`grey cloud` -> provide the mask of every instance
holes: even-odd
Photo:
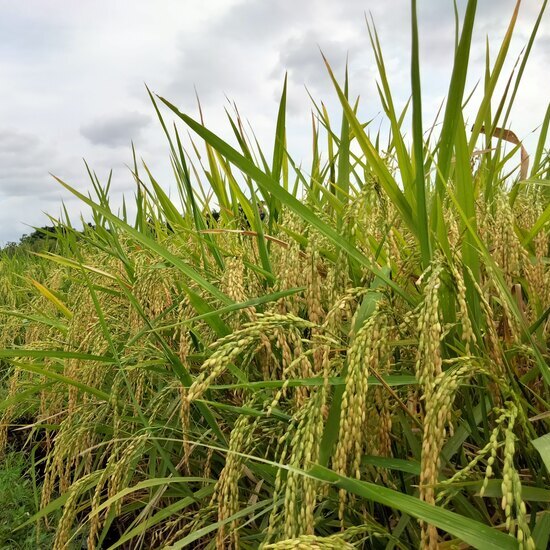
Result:
[[[218,19],[214,25],[212,36],[222,36],[229,39],[243,40],[265,40],[278,35],[283,30],[289,30],[300,21],[300,27],[306,19],[300,16],[305,14],[313,8],[314,0],[302,0],[298,2],[293,0],[281,0],[276,2],[252,0],[247,0],[227,12],[222,18]]]
[[[15,155],[29,150],[29,148],[34,149],[39,145],[39,138],[33,135],[27,134],[11,129],[0,130],[0,154],[3,161],[4,161],[12,155]]]
[[[342,41],[328,40],[313,31],[308,31],[307,33],[289,38],[283,45],[279,57],[279,65],[282,70],[287,70],[291,79],[300,84],[305,84],[309,87],[323,87],[328,81],[328,75],[321,56],[320,49],[327,58],[336,75],[343,74],[348,53],[353,56],[357,48],[358,41]],[[274,75],[279,73],[275,70]]]
[[[50,174],[55,174],[76,188],[83,189],[89,185],[85,170],[80,157],[60,154],[56,143],[45,142],[42,138],[34,134],[11,128],[0,128],[0,199],[2,203],[2,214],[5,215],[5,203],[10,199],[21,200],[20,204],[26,203],[43,205],[47,201],[59,201],[61,197],[67,198],[71,196]],[[103,173],[108,173],[106,166],[113,166],[113,158],[103,159],[93,159],[90,164],[92,168],[99,166]],[[120,164],[119,168],[127,169]]]
[[[374,91],[373,84],[374,80],[369,77],[369,59],[363,53],[367,49],[367,43],[364,36],[357,35],[338,40],[334,39],[329,39],[323,34],[311,30],[303,34],[290,37],[280,48],[279,61],[271,76],[275,79],[286,70],[289,75],[290,91],[287,104],[290,114],[307,113],[311,107],[309,99],[303,92],[304,85],[315,100],[322,100],[326,105],[336,98],[333,86],[323,60],[321,52],[325,55],[338,81],[343,83],[346,64],[348,62],[350,81],[350,95],[355,97],[358,91],[364,92],[367,88],[370,93]],[[278,90],[276,96],[277,101],[280,94]]]
[[[224,92],[233,92],[246,86],[248,79],[247,72],[249,68],[235,62],[241,54],[240,45],[234,42],[226,42],[222,37],[214,37],[206,43],[199,44],[192,42],[189,46],[182,50],[179,62],[178,76],[168,88],[168,95],[180,95],[193,102],[196,87],[201,101],[207,101],[213,97],[220,98]]]
[[[40,140],[37,136],[21,132],[9,128],[0,130],[0,181],[0,197],[14,197],[27,195],[31,197],[43,197],[58,191],[58,187],[47,172],[51,168],[56,156],[54,150]]]
[[[550,62],[550,27],[545,33],[541,33],[533,48],[531,55],[533,60],[531,62],[534,66],[536,62],[536,64],[542,67],[547,67]]]
[[[194,87],[196,87],[202,102],[221,102],[225,93],[232,97],[237,94],[246,100],[259,93],[259,84],[273,84],[273,90],[278,87],[283,71],[277,74],[277,86],[272,81],[274,68],[277,64],[277,55],[280,45],[293,33],[297,33],[316,11],[316,2],[312,0],[282,0],[275,2],[247,0],[230,9],[221,16],[213,19],[209,27],[200,32],[182,35],[179,44],[180,52],[176,76],[167,91],[170,96],[188,102],[194,102]]]
[[[151,120],[150,116],[136,112],[131,112],[113,116],[108,118],[96,120],[80,128],[80,133],[94,145],[103,145],[109,147],[127,146],[132,139],[137,139],[140,135],[144,128],[150,124]]]

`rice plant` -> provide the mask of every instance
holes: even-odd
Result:
[[[349,96],[348,76],[340,83],[324,60],[343,110],[338,121],[314,101],[313,162],[307,171],[300,168],[286,146],[286,80],[281,95],[273,151],[266,152],[246,131],[238,112],[228,114],[235,147],[159,95],[148,92],[169,146],[177,200],[170,197],[144,164],[134,163],[136,217],[112,210],[108,190],[90,169],[91,194],[83,194],[61,179],[57,181],[92,209],[93,219],[81,229],[66,216],[54,220],[56,242],[38,252],[16,247],[0,255],[0,359],[6,394],[0,405],[0,450],[13,445],[14,427],[23,428],[22,452],[31,448],[38,458],[31,466],[41,488],[39,511],[12,530],[34,525],[37,533],[52,533],[56,550],[75,547],[85,538],[88,548],[321,548],[547,548],[550,535],[549,339],[550,335],[549,204],[550,160],[547,147],[550,107],[542,117],[536,151],[529,157],[508,123],[514,99],[546,5],[545,1],[516,72],[509,78],[503,97],[494,97],[518,15],[519,1],[493,64],[488,57],[482,98],[471,119],[465,119],[466,80],[477,2],[469,1],[457,35],[455,60],[443,113],[430,129],[423,127],[416,2],[412,0],[411,99],[400,112],[394,104],[375,27],[367,26],[378,67],[380,98],[390,131],[386,142],[358,117],[357,103]],[[193,135],[190,148],[181,137],[188,129]],[[166,117],[178,118],[173,129]]]

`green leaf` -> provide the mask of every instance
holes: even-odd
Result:
[[[531,178],[535,177],[540,169],[540,165],[549,129],[550,123],[550,104],[549,102],[546,112],[541,129],[534,158],[533,160],[533,164],[530,176]],[[546,6],[546,0],[545,3]]]
[[[225,384],[214,384],[208,387],[212,390],[243,389],[255,390],[260,388],[267,389],[276,389],[284,386],[293,387],[314,387],[323,386],[326,382],[323,377],[313,377],[309,378],[294,378],[282,380],[268,380],[243,383]],[[386,375],[382,376],[382,380],[389,386],[393,387],[413,385],[417,385],[419,380],[413,375],[404,375]],[[328,386],[345,386],[345,377],[328,377]],[[378,386],[382,385],[379,379],[374,376],[368,376],[368,386]]]
[[[338,170],[336,195],[344,205],[347,203],[349,194],[350,178],[350,138],[349,125],[345,111],[342,116],[340,139],[338,154]],[[346,64],[346,69],[344,91],[346,98],[348,97],[348,69]],[[339,216],[338,221],[340,227],[342,221]]]
[[[258,517],[271,511],[275,505],[274,504],[272,499],[267,499],[248,506],[222,521],[211,523],[205,527],[198,529],[171,545],[166,547],[166,550],[179,550],[189,545],[207,534],[217,530],[221,526],[232,522],[249,515],[258,510],[262,510],[260,514],[257,514],[253,517]]]
[[[383,486],[342,476],[329,469],[316,465],[309,470],[308,474],[315,478],[332,484],[341,489],[365,499],[379,503],[407,514],[433,525],[471,545],[481,550],[515,550],[519,548],[517,540],[479,522],[442,508],[427,503],[415,497],[401,493]]]
[[[550,220],[550,204],[548,204],[546,208],[533,225],[531,229],[527,235],[522,239],[522,243],[524,247],[527,247],[529,244],[538,234],[545,226]]]
[[[192,497],[186,497],[164,507],[152,516],[146,519],[136,527],[126,532],[112,545],[107,550],[112,550],[118,548],[134,538],[143,534],[150,528],[160,523],[164,520],[179,513],[186,508],[201,502],[201,500],[210,497],[215,488],[212,484],[195,492]]]
[[[369,164],[389,198],[401,214],[403,220],[416,237],[418,234],[418,229],[412,209],[406,198],[386,165],[369,139],[366,133],[338,83],[326,58],[323,56],[324,61],[343,108],[351,129]]]
[[[65,188],[94,210],[101,214],[112,223],[120,228],[144,246],[157,254],[179,270],[187,277],[195,282],[213,296],[228,305],[232,303],[231,299],[223,293],[214,285],[200,275],[185,262],[161,245],[156,241],[135,229],[112,213],[110,210],[101,205],[96,203],[60,179],[54,176],[55,179]]]
[[[232,147],[201,124],[181,112],[167,100],[160,98],[163,102],[193,130],[207,142],[247,175],[253,179],[266,193],[270,194],[297,214],[305,221],[314,227],[337,247],[346,252],[349,256],[381,278],[408,302],[416,301],[395,283],[389,279],[387,279],[378,267],[372,264],[372,262],[331,226],[323,221],[307,206],[277,183],[270,177]],[[397,191],[401,194],[394,182]],[[388,175],[389,171],[384,167]]]
[[[89,361],[109,363],[113,363],[115,362],[113,358],[108,356],[102,356],[78,352],[73,352],[69,351],[50,349],[52,350],[41,350],[17,348],[11,349],[0,349],[0,358],[24,357],[41,358],[72,359],[77,359],[85,361]]]
[[[533,445],[539,453],[547,469],[548,473],[550,473],[550,433],[545,435],[531,441]]]
[[[47,288],[39,282],[31,278],[29,279],[32,284],[40,293],[43,296],[55,306],[57,310],[61,312],[66,318],[70,320],[73,316],[73,314],[61,300],[52,292]]]
[[[93,387],[84,384],[75,379],[65,376],[41,366],[34,364],[24,363],[13,361],[14,365],[23,370],[44,376],[44,377],[70,385],[75,387],[84,393],[87,393],[94,396],[103,401],[109,402],[110,398],[110,395]]]
[[[176,324],[167,325],[162,327],[164,329],[177,327],[183,324],[192,324],[198,321],[208,319],[214,316],[220,316],[224,314],[252,307],[256,307],[268,303],[275,302],[282,298],[297,294],[304,291],[306,287],[299,287],[268,294],[242,302],[214,310],[207,304],[202,304],[200,308],[194,307],[198,311],[204,308],[205,312],[187,319],[182,320]]]
[[[279,105],[279,110],[277,120],[274,146],[272,166],[271,174],[275,182],[279,182],[280,180],[286,147],[285,129],[286,107],[287,81],[287,75],[285,74],[283,89]]]
[[[180,477],[170,476],[172,477],[156,478],[151,478],[138,483],[130,487],[126,487],[102,502],[98,507],[93,509],[89,515],[89,519],[100,513],[104,509],[108,508],[118,501],[131,494],[142,490],[159,486],[167,486],[173,484],[178,484],[199,483],[203,484],[210,483],[214,483],[214,481],[203,477]]]
[[[460,40],[456,51],[443,122],[439,142],[438,171],[441,178],[437,180],[439,192],[443,192],[441,185],[445,185],[449,175],[454,141],[459,119],[458,115],[461,111],[462,102],[466,80],[473,29],[477,4],[477,0],[469,0],[466,8]]]
[[[520,6],[521,0],[517,0],[515,8],[512,17],[504,37],[487,85],[484,97],[480,106],[473,126],[469,144],[469,151],[473,151],[478,137],[483,125],[487,112],[490,110],[492,97],[499,77],[506,58]]]
[[[422,120],[422,107],[419,59],[418,27],[416,9],[416,0],[412,0],[411,8],[412,30],[411,69],[412,101],[413,148],[415,164],[415,174],[414,181],[416,193],[416,201],[418,228],[418,232],[423,270],[430,265],[432,255],[430,238],[426,197],[426,182],[424,170],[424,154]]]
[[[535,544],[535,548],[538,550],[545,550],[549,547],[550,533],[550,511],[545,511],[538,517],[535,526],[532,533],[532,537]]]

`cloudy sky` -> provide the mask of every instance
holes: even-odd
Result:
[[[285,72],[289,74],[289,148],[297,160],[308,158],[311,105],[305,87],[317,98],[323,99],[335,117],[341,116],[319,54],[319,46],[340,75],[349,54],[352,92],[361,96],[365,116],[381,116],[375,87],[376,75],[373,56],[369,46],[364,14],[371,12],[377,26],[397,104],[402,106],[409,95],[409,0],[202,0],[20,0],[0,0],[0,245],[30,231],[29,226],[47,224],[46,212],[58,216],[62,199],[75,217],[82,208],[48,174],[53,173],[81,190],[90,188],[82,159],[86,159],[102,181],[113,168],[113,199],[119,202],[123,192],[131,196],[135,185],[126,165],[131,163],[130,141],[165,187],[170,188],[169,156],[143,83],[188,113],[196,116],[195,87],[200,97],[207,125],[229,137],[223,111],[229,100],[235,101],[263,144],[271,146],[278,101]],[[418,0],[425,118],[427,123],[444,97],[451,68],[454,33],[453,0]],[[550,65],[550,14],[545,14],[510,125],[531,148],[550,97],[547,72]],[[487,36],[495,55],[514,7],[514,0],[479,0],[470,79],[470,87],[482,76]],[[541,1],[523,0],[510,57],[517,56],[527,41]],[[466,2],[459,0],[462,13]]]

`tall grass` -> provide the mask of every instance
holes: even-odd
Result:
[[[136,217],[111,211],[108,189],[90,172],[92,194],[86,195],[57,180],[93,211],[93,224],[79,232],[66,216],[58,222],[57,248],[36,254],[4,252],[0,259],[0,359],[8,394],[1,405],[0,447],[8,448],[13,425],[28,424],[28,447],[44,459],[32,468],[42,482],[40,511],[22,524],[56,532],[54,549],[70,548],[85,536],[89,548],[452,548],[547,548],[550,535],[549,337],[550,333],[549,202],[550,160],[546,147],[550,109],[545,114],[529,172],[521,144],[507,125],[523,70],[545,8],[545,1],[516,75],[509,80],[502,98],[494,97],[519,11],[516,7],[494,64],[487,63],[483,97],[471,121],[465,121],[466,81],[477,3],[469,1],[460,29],[446,105],[438,132],[423,127],[416,5],[413,0],[411,61],[412,144],[404,137],[407,112],[395,106],[376,29],[368,26],[379,72],[380,98],[392,133],[385,148],[358,117],[357,106],[325,61],[344,115],[336,122],[321,105],[314,104],[313,163],[309,174],[299,168],[286,148],[286,80],[281,94],[273,152],[264,151],[246,132],[238,114],[229,115],[235,148],[163,98],[149,94],[167,138],[179,201],[170,198],[144,165],[134,164]],[[187,152],[180,137],[183,128],[165,123],[167,112],[193,133],[193,146]]]

